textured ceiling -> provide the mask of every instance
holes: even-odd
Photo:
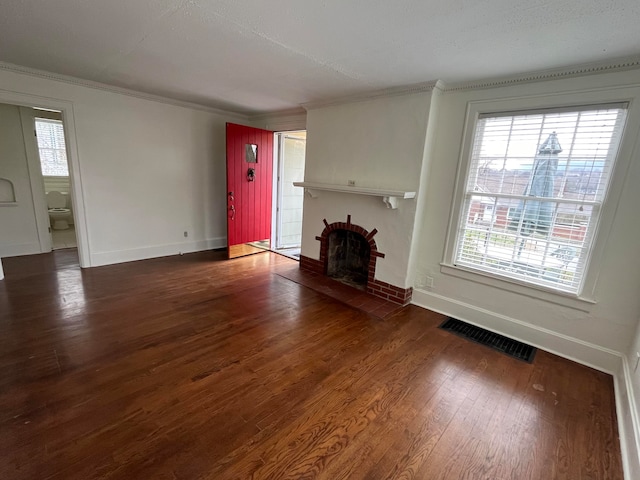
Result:
[[[256,113],[294,108],[304,103],[322,101],[363,92],[436,80],[462,82],[595,62],[640,54],[640,1],[636,0],[341,0],[107,0],[7,0],[0,3],[0,61],[244,113]]]

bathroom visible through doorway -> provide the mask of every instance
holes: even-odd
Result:
[[[47,211],[49,219],[49,231],[51,235],[51,245],[53,250],[77,247],[70,182],[69,169],[66,152],[65,136],[61,113],[48,110],[34,109],[35,128],[43,183],[47,205]]]

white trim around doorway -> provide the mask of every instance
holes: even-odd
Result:
[[[0,89],[0,103],[12,104],[21,107],[34,107],[61,111],[63,120],[69,170],[72,200],[74,211],[74,218],[77,240],[79,261],[81,268],[92,267],[86,217],[86,210],[83,193],[81,169],[79,161],[73,103],[69,101],[14,92]],[[37,216],[39,236],[44,226],[43,221],[44,215]],[[46,220],[48,228],[49,220],[47,216]]]

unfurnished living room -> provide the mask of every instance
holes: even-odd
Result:
[[[12,0],[0,2],[0,478],[9,480],[168,479],[390,479],[442,480],[640,479],[640,187],[640,4],[636,0],[539,2],[530,0],[365,2],[209,1],[100,2]]]

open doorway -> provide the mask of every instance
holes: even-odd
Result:
[[[288,131],[275,133],[276,156],[276,170],[274,190],[274,196],[275,214],[273,218],[272,238],[274,239],[272,248],[277,252],[295,259],[299,261],[302,229],[303,198],[304,190],[293,186],[293,182],[303,181],[304,177],[306,142],[306,131]]]
[[[0,261],[5,257],[51,252],[50,221],[45,197],[38,151],[34,130],[34,110],[60,112],[64,126],[64,138],[70,178],[70,192],[76,237],[79,263],[82,268],[91,267],[91,257],[88,242],[88,233],[77,144],[75,134],[75,119],[72,102],[22,93],[0,90],[0,138],[0,149],[7,147],[16,149],[13,154],[3,155],[0,164],[0,177],[11,183],[11,189],[5,186],[5,190],[11,190],[12,194],[9,200],[0,195],[0,244]]]
[[[51,246],[52,250],[77,247],[71,192],[71,185],[65,140],[65,135],[61,112],[35,108],[34,113],[34,121],[40,166],[49,222],[49,231],[51,235]]]

